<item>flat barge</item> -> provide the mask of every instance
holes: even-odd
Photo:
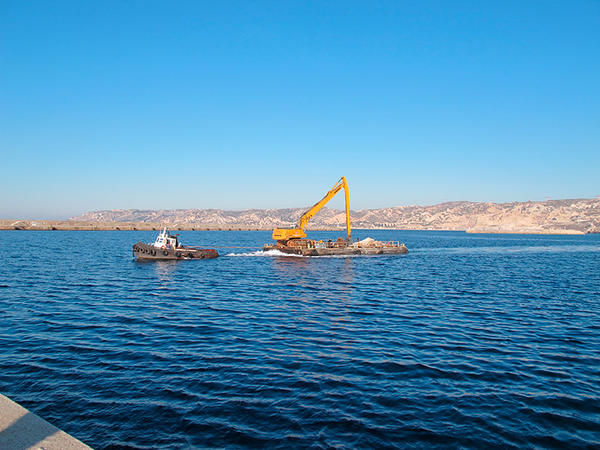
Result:
[[[363,241],[359,241],[354,243],[347,243],[344,239],[339,239],[335,242],[330,242],[316,241],[308,239],[293,239],[286,242],[278,242],[274,245],[268,244],[263,247],[263,251],[277,250],[287,254],[303,256],[333,256],[356,255],[399,255],[409,253],[405,244],[394,241],[381,242],[368,238]]]
[[[147,244],[140,241],[133,245],[133,255],[138,261],[169,260],[214,259],[219,256],[217,250],[213,249],[206,249],[197,247],[185,246],[181,245],[177,235],[170,235],[165,227],[162,232],[159,234],[154,243]]]

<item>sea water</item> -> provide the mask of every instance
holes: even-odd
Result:
[[[0,231],[0,391],[92,447],[367,447],[600,446],[600,235],[577,236],[474,235],[457,232],[379,231],[355,230],[354,237],[404,241],[411,252],[407,255],[306,258],[263,253],[258,250],[270,239],[270,232],[180,232],[182,242],[218,248],[222,256],[215,260],[138,263],[132,259],[131,248],[136,241],[153,242],[156,232],[124,231]],[[310,232],[315,239],[335,239],[340,232]]]

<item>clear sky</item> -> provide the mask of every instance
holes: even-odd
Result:
[[[140,208],[216,208],[231,209],[301,207],[314,203],[344,174],[349,181],[353,209],[464,200],[497,202],[597,196],[600,192],[600,1],[488,1],[292,2],[38,1],[0,0],[0,216],[4,218],[62,218],[97,209]],[[342,206],[340,197],[332,206]]]

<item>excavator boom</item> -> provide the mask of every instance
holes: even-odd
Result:
[[[349,191],[347,182],[345,177],[341,177],[329,192],[327,192],[323,198],[304,213],[297,222],[296,228],[287,229],[285,228],[278,228],[273,230],[273,239],[280,241],[307,237],[304,229],[310,219],[318,212],[343,188],[345,192],[345,205],[346,217],[347,239],[350,240],[351,238],[350,211],[349,206]]]

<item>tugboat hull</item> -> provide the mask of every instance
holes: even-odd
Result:
[[[213,249],[204,249],[189,247],[182,247],[174,249],[166,249],[158,248],[152,245],[139,242],[133,245],[133,253],[137,260],[143,260],[147,261],[152,260],[178,260],[201,259],[211,259],[219,256],[217,250]]]

